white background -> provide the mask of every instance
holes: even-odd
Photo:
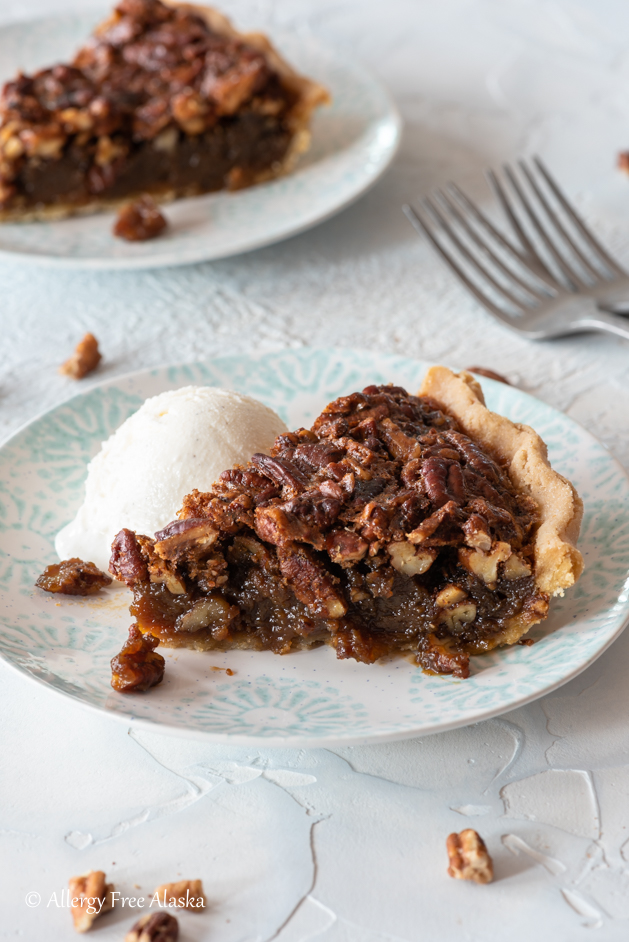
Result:
[[[328,751],[231,750],[134,732],[29,683],[0,664],[1,732],[0,825],[1,939],[71,939],[70,913],[47,903],[72,874],[101,867],[127,896],[150,893],[157,883],[182,876],[203,878],[211,905],[205,915],[182,915],[182,940],[306,942],[422,942],[624,940],[629,936],[629,635],[577,680],[534,705],[467,730],[406,743]],[[247,350],[311,344],[367,347],[463,366],[480,364],[497,370],[584,424],[629,466],[629,343],[594,335],[538,345],[522,340],[495,324],[466,297],[411,229],[399,210],[402,202],[452,178],[488,204],[481,170],[521,155],[540,153],[608,245],[629,265],[629,181],[615,170],[616,153],[629,147],[629,6],[621,0],[273,0],[235,0],[225,8],[242,28],[298,29],[362,60],[388,84],[406,123],[403,146],[390,172],[363,200],[328,223],[278,246],[219,263],[143,273],[69,273],[0,265],[0,437],[77,391],[56,369],[87,329],[96,333],[104,354],[103,366],[80,388],[138,368]],[[497,881],[487,888],[453,882],[445,875],[445,835],[468,825],[479,828],[494,855]],[[3,0],[0,18],[6,21],[63,9],[56,0]],[[103,919],[98,940],[122,939],[134,914],[121,909]],[[23,901],[28,890],[42,893],[41,906],[29,909]]]

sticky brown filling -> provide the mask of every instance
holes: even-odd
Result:
[[[278,119],[251,112],[226,119],[202,135],[193,137],[176,134],[175,142],[168,151],[156,149],[154,142],[139,142],[132,145],[128,154],[103,167],[98,167],[94,162],[96,142],[81,147],[75,142],[70,143],[61,157],[53,161],[36,158],[24,161],[13,182],[16,191],[8,205],[29,207],[40,204],[69,203],[81,206],[99,198],[116,200],[139,193],[161,194],[174,192],[192,195],[216,191],[228,187],[236,189],[253,183],[257,175],[281,162],[289,146],[291,135]]]

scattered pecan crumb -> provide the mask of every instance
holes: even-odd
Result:
[[[617,165],[619,170],[629,175],[629,152],[626,151],[619,153],[618,158]]]
[[[114,884],[106,884],[106,877],[104,871],[92,871],[80,876],[71,877],[69,881],[70,906],[76,932],[85,932],[89,930],[97,917],[113,908],[113,896]]]
[[[516,642],[520,645],[525,646],[531,646],[535,643],[534,639],[530,638],[523,638]]]
[[[163,679],[165,667],[165,661],[162,656],[154,651],[160,640],[150,635],[143,635],[134,623],[130,626],[128,638],[121,650],[111,661],[112,678],[111,685],[114,689],[124,693],[135,692],[143,692],[160,683]]]
[[[78,344],[72,356],[59,368],[59,372],[74,379],[82,379],[96,368],[102,358],[98,348],[98,343],[94,335],[88,332]]]
[[[128,241],[145,241],[156,237],[167,227],[168,223],[154,201],[150,196],[143,196],[138,199],[124,205],[119,212],[113,230],[114,235]]]
[[[153,913],[141,917],[132,927],[125,937],[125,942],[176,942],[179,935],[179,928],[177,918],[167,913]]]
[[[206,903],[201,880],[182,880],[175,882],[161,885],[154,891],[153,898],[157,895],[160,905],[173,905],[180,908],[193,909],[203,909]]]
[[[449,876],[458,879],[471,880],[480,884],[485,884],[493,881],[493,863],[483,840],[474,829],[466,829],[459,833],[453,833],[448,836],[446,844],[450,865],[448,869]]]
[[[472,366],[465,369],[470,372],[489,378],[507,385],[512,385],[508,379],[501,374],[490,369],[477,366]]]
[[[112,578],[97,568],[94,563],[74,557],[73,558],[49,565],[34,583],[40,588],[47,592],[83,596],[93,595],[112,583]]]
[[[228,676],[232,676],[234,675],[234,671],[229,668],[225,668],[216,666],[212,666],[211,665],[210,670],[216,672],[225,672]]]

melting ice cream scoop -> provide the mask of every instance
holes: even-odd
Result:
[[[123,526],[150,536],[175,518],[185,495],[195,489],[208,490],[224,469],[247,462],[255,452],[269,452],[276,436],[288,430],[275,412],[251,397],[219,388],[190,386],[160,394],[147,400],[138,411],[128,418],[103,445],[88,467],[84,501],[74,520],[58,533],[54,544],[61,559],[77,556],[107,571],[112,539]]]

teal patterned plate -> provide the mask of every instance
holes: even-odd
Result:
[[[400,139],[401,119],[387,92],[375,77],[344,55],[335,55],[307,37],[295,34],[277,35],[272,29],[273,39],[284,56],[300,71],[327,86],[333,97],[332,106],[318,109],[312,124],[312,146],[289,176],[233,193],[221,192],[174,202],[165,209],[170,228],[158,239],[133,244],[112,237],[112,212],[52,221],[0,224],[0,258],[46,266],[80,269],[120,269],[169,266],[222,258],[265,246],[299,233],[332,216],[364,193],[380,177],[394,157]],[[0,81],[10,78],[19,70],[28,71],[70,58],[110,8],[109,3],[101,10],[34,20],[0,27]]]
[[[167,668],[163,684],[144,695],[122,695],[111,690],[109,662],[127,635],[129,592],[121,587],[108,589],[101,599],[62,599],[41,592],[32,584],[46,564],[55,561],[54,534],[72,518],[81,500],[86,464],[106,437],[150,395],[191,383],[223,386],[253,395],[279,412],[290,427],[308,425],[329,400],[374,382],[393,382],[417,390],[427,365],[417,361],[362,351],[300,349],[271,354],[225,357],[202,363],[144,371],[106,383],[68,401],[30,423],[0,448],[0,654],[22,673],[79,702],[125,720],[184,735],[225,742],[309,746],[402,739],[465,725],[514,709],[560,686],[586,668],[619,635],[629,615],[629,483],[622,469],[596,439],[564,415],[515,388],[483,379],[489,406],[514,420],[532,425],[547,442],[553,465],[574,482],[586,505],[581,544],[587,568],[576,588],[553,602],[548,622],[532,631],[536,642],[532,647],[517,646],[474,659],[472,676],[467,680],[428,676],[402,658],[369,666],[337,659],[328,647],[281,656],[266,652],[197,653],[190,651],[165,652]],[[231,677],[210,668],[232,668]]]

